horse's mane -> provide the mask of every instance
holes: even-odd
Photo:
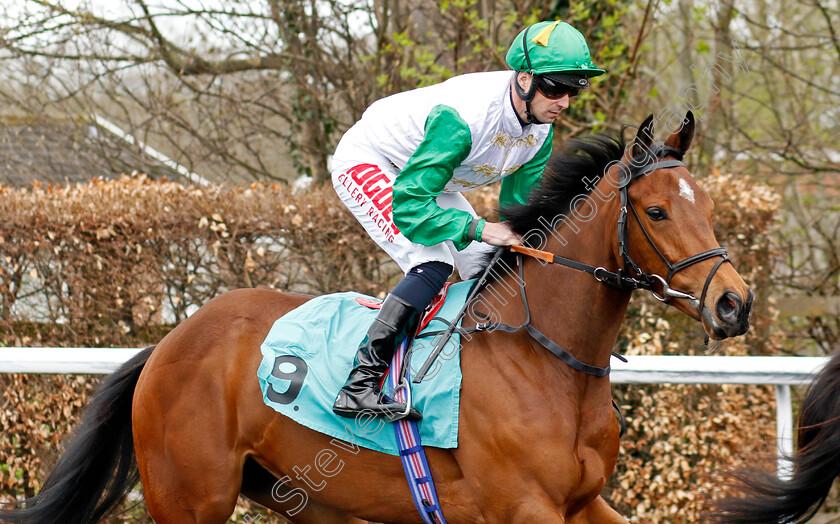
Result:
[[[612,135],[590,135],[568,141],[560,152],[552,155],[543,173],[542,180],[531,192],[526,203],[499,209],[499,214],[520,236],[536,230],[545,231],[560,213],[568,216],[572,202],[577,196],[590,194],[591,190],[604,174],[605,169],[611,162],[622,159],[626,145],[624,137],[625,125],[618,134]],[[515,255],[508,251],[503,256],[503,260],[511,267],[515,267],[513,260]],[[482,266],[488,266],[493,255],[492,251],[483,262]],[[496,280],[499,276],[491,273],[490,281]]]
[[[544,171],[541,183],[534,188],[528,198],[527,203],[500,209],[498,214],[521,236],[534,229],[545,230],[558,214],[569,214],[572,201],[578,196],[589,194],[593,186],[603,176],[605,168],[612,162],[621,159],[626,145],[622,133],[615,135],[592,135],[570,140],[558,154],[552,155]],[[589,180],[588,185],[583,179]]]

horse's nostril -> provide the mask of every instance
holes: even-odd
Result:
[[[733,323],[738,320],[742,306],[742,300],[739,295],[728,290],[717,302],[716,307],[716,311],[719,318],[725,322],[729,323]]]

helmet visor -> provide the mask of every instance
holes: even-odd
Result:
[[[557,84],[562,84],[580,89],[584,89],[590,87],[590,82],[588,77],[580,74],[570,73],[545,73],[539,76],[541,76]]]

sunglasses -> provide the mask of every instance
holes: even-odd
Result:
[[[571,98],[578,96],[581,90],[578,88],[555,82],[543,76],[535,75],[537,88],[546,98],[554,100],[559,99],[567,95]]]

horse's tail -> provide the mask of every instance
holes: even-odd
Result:
[[[137,482],[139,478],[132,436],[131,413],[133,394],[140,374],[154,347],[150,346],[140,352],[105,379],[85,410],[80,424],[66,443],[66,448],[38,494],[14,505],[25,506],[21,509],[0,510],[0,521],[12,523],[39,523],[87,524],[99,521],[124,500],[129,491]]]
[[[777,523],[804,522],[814,515],[826,498],[835,478],[840,474],[840,351],[826,363],[808,390],[799,412],[797,433],[799,449],[792,458],[793,477],[787,480],[780,479],[772,472],[755,469],[742,469],[731,474],[734,480],[733,487],[741,493],[737,496],[716,501],[710,514],[711,520],[730,523]]]

